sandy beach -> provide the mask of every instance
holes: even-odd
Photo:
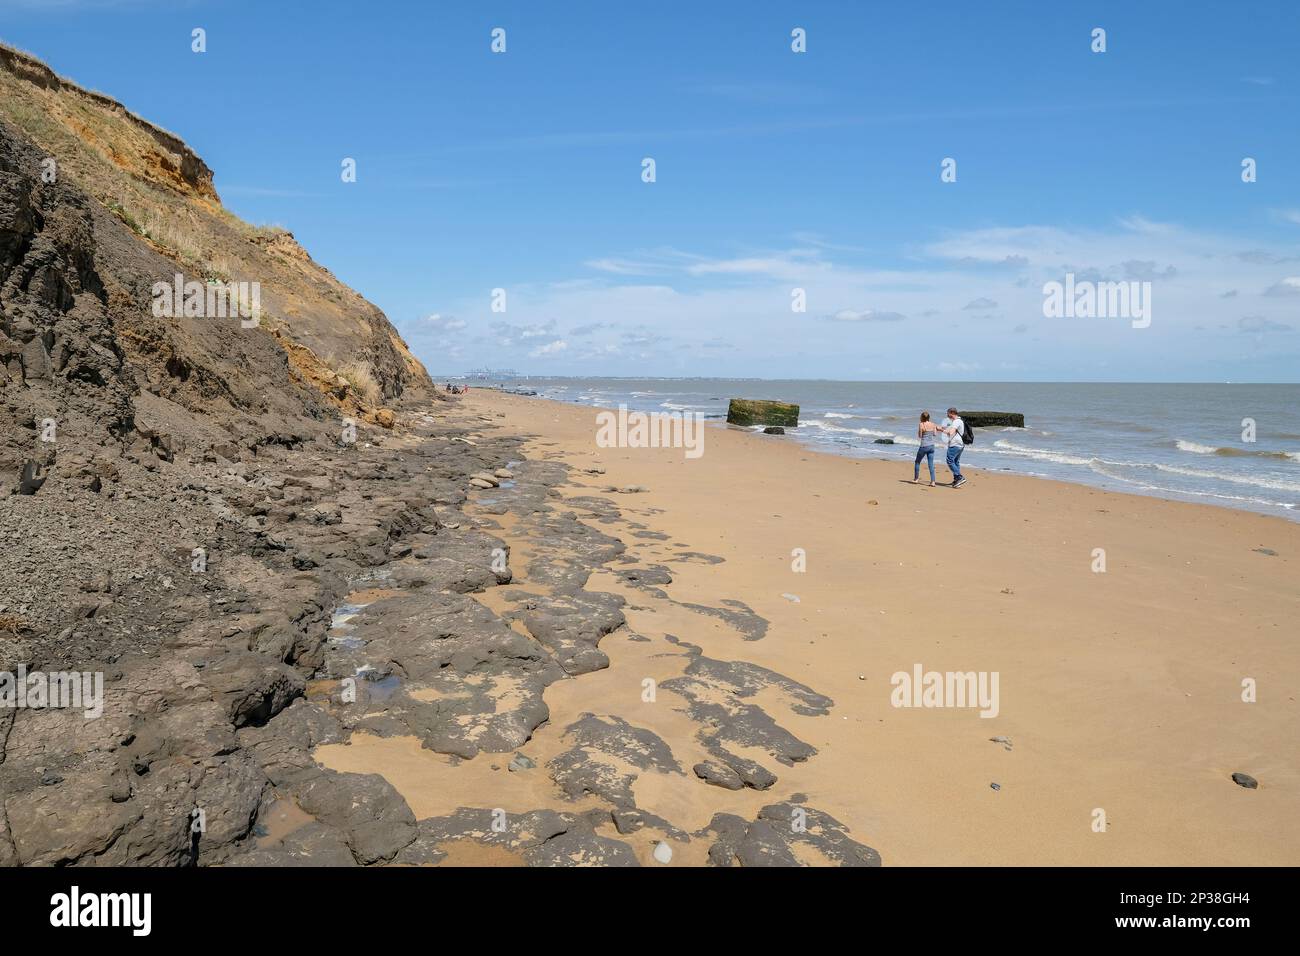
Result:
[[[822,712],[777,680],[745,697],[816,753],[785,763],[756,747],[741,753],[778,775],[771,788],[728,790],[685,774],[614,768],[631,777],[636,807],[691,833],[722,812],[751,820],[762,807],[794,798],[829,814],[889,865],[1084,865],[1297,864],[1300,839],[1291,823],[1300,800],[1296,571],[1300,527],[1280,519],[975,470],[962,490],[910,484],[910,467],[817,454],[784,439],[709,424],[702,456],[689,460],[680,449],[598,448],[594,409],[475,389],[453,411],[527,437],[524,454],[570,468],[558,507],[571,500],[579,518],[594,519],[593,497],[618,507],[597,526],[624,542],[623,565],[667,569],[672,582],[642,587],[611,567],[592,574],[584,588],[623,596],[626,624],[599,642],[610,666],[551,684],[544,694],[550,717],[520,750],[541,766],[566,750],[563,732],[586,714],[615,717],[658,735],[685,769],[710,758],[704,729],[679,691],[691,644],[712,659],[754,664],[834,701]],[[430,751],[416,737],[353,735],[349,743],[317,747],[315,759],[329,769],[383,774],[422,819],[472,807],[584,809],[601,805],[590,793],[569,800],[545,774],[505,772],[505,755],[480,754],[468,762]],[[891,678],[919,667],[925,671],[997,673],[997,716],[981,717],[979,707],[894,707]],[[543,562],[500,510],[481,516],[511,548],[512,585],[472,595],[503,616],[546,587]],[[629,839],[643,864],[661,838],[674,848],[674,865],[706,862],[706,842],[673,838],[671,828],[648,826]],[[445,862],[506,863],[511,854],[485,850],[482,857],[454,851]],[[473,493],[464,510],[472,518],[494,490]],[[1237,771],[1258,779],[1257,790],[1234,784]],[[1258,699],[1243,701],[1243,681],[1254,681]],[[1095,572],[1097,548],[1105,551],[1105,573]],[[964,463],[978,470],[978,445]]]

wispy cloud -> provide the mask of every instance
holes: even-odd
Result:
[[[1263,292],[1264,295],[1272,297],[1289,297],[1300,296],[1300,277],[1286,277],[1275,283]]]
[[[1242,332],[1252,333],[1293,332],[1292,326],[1274,321],[1260,315],[1247,315],[1239,319],[1238,326]]]
[[[843,309],[827,316],[828,319],[841,322],[889,322],[906,320],[906,316],[901,313],[868,309],[860,310]]]
[[[1287,332],[1289,296],[1300,295],[1300,277],[1279,277],[1278,264],[1300,254],[1300,242],[1265,246],[1263,240],[1196,230],[1132,215],[1103,228],[1079,229],[1028,224],[950,232],[911,250],[905,267],[880,268],[862,249],[827,237],[800,235],[798,245],[782,248],[747,246],[736,251],[668,249],[596,255],[570,276],[510,289],[511,324],[497,322],[484,362],[543,360],[565,374],[640,374],[653,367],[661,374],[751,373],[756,355],[770,354],[771,343],[797,343],[773,370],[797,358],[813,369],[858,372],[868,348],[876,376],[905,377],[923,372],[976,376],[1027,367],[1040,374],[1113,376],[1117,351],[1127,361],[1164,365],[1175,360],[1203,362],[1205,353],[1224,354],[1259,335]],[[1043,312],[1043,283],[1062,280],[1068,270],[1083,278],[1151,281],[1152,329],[1136,333],[1127,321],[1047,319]],[[446,304],[445,311],[488,325],[493,318],[481,297]],[[1051,356],[1070,357],[1060,368],[1044,364],[1041,342],[1052,341]],[[916,333],[934,336],[917,366]],[[1005,318],[1001,334],[990,334],[989,310]],[[562,316],[569,335],[559,336],[554,316]]]

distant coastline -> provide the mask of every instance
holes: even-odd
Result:
[[[800,426],[773,440],[798,441],[823,452],[891,460],[909,470],[916,443],[914,428],[920,409],[940,412],[949,405],[1024,411],[1026,428],[982,428],[962,464],[973,473],[995,470],[1174,500],[1212,504],[1300,521],[1300,428],[1287,425],[1286,410],[1300,400],[1300,384],[847,382],[827,380],[519,377],[509,381],[443,377],[434,381],[452,380],[600,408],[622,404],[639,411],[699,412],[711,420],[722,421],[729,397],[772,398],[801,404]],[[1245,435],[1244,423],[1253,423],[1253,435]]]

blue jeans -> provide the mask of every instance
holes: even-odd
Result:
[[[935,480],[934,451],[934,445],[919,447],[916,453],[914,464],[914,480],[919,479],[920,469],[920,465],[923,458],[927,459],[928,463],[930,478],[932,484]]]
[[[958,480],[962,477],[960,467],[960,458],[964,450],[964,446],[949,446],[947,453],[947,466],[952,473],[954,482]]]

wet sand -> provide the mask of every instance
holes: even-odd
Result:
[[[978,445],[964,457],[971,481],[961,490],[910,484],[911,466],[811,453],[790,440],[710,425],[702,457],[688,460],[681,449],[598,449],[594,409],[474,389],[460,404],[462,411],[505,415],[500,427],[531,436],[524,453],[573,467],[564,497],[599,496],[617,504],[624,524],[600,529],[621,539],[638,564],[672,569],[660,596],[603,569],[585,587],[625,596],[627,625],[601,640],[611,666],[548,686],[549,719],[521,749],[541,767],[568,747],[560,734],[584,713],[616,715],[666,741],[685,773],[639,773],[632,784],[637,806],[689,832],[721,811],[752,819],[759,808],[798,795],[846,825],[853,839],[878,849],[885,865],[1153,864],[1300,864],[1300,771],[1298,526],[1280,519],[981,471]],[[730,790],[703,784],[689,769],[709,757],[683,697],[660,685],[681,676],[690,652],[678,641],[697,646],[708,657],[766,667],[834,700],[827,714],[809,713],[790,692],[771,684],[748,699],[818,753],[789,767],[733,746],[779,775],[771,790]],[[584,809],[602,805],[595,796],[569,801],[544,772],[510,773],[507,753],[458,760],[423,749],[418,739],[357,735],[347,744],[320,747],[315,759],[336,770],[384,774],[421,819],[472,807]],[[982,719],[977,708],[899,708],[891,704],[891,676],[919,665],[926,671],[998,673],[998,715]],[[515,544],[508,515],[495,533],[510,543],[514,585],[530,588],[528,547]],[[706,862],[707,842],[670,839],[675,865]],[[664,832],[650,827],[624,837],[643,864]],[[742,602],[768,625],[759,638],[726,601]],[[509,609],[508,587],[474,596],[498,613]],[[507,862],[461,849],[443,862]],[[1238,770],[1258,778],[1259,789],[1245,790],[1230,779]],[[1259,688],[1256,703],[1241,700],[1247,678]],[[1105,549],[1106,572],[1093,572],[1097,548]],[[601,490],[635,485],[647,490],[629,494]],[[793,569],[798,548],[807,570]],[[647,678],[659,689],[646,701]]]

